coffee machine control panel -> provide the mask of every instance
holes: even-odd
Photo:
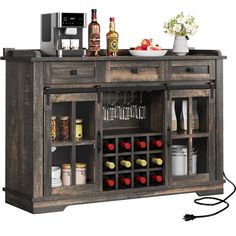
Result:
[[[61,16],[61,25],[65,27],[85,27],[85,15],[81,13],[62,13]]]

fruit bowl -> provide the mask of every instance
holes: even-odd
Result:
[[[157,57],[164,56],[167,52],[169,50],[129,50],[130,54],[133,56],[137,56],[152,57]]]

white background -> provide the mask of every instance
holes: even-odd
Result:
[[[221,1],[180,0],[176,1],[165,0],[161,1],[150,0],[142,1],[106,1],[58,0],[53,1],[9,0],[0,2],[0,50],[4,47],[12,47],[20,49],[38,49],[40,45],[40,13],[58,12],[62,11],[69,12],[88,12],[88,21],[90,21],[90,8],[98,8],[98,20],[101,26],[102,41],[101,46],[105,49],[105,34],[108,30],[108,21],[110,16],[114,16],[116,20],[116,28],[120,35],[120,48],[127,48],[138,45],[142,38],[154,38],[164,48],[172,48],[174,38],[163,33],[163,22],[182,11],[186,14],[194,15],[199,25],[199,32],[189,40],[189,46],[201,49],[220,49],[224,55],[228,55],[228,59],[224,61],[224,124],[225,170],[228,176],[236,182],[235,170],[236,166],[235,141],[236,126],[235,119],[235,94],[236,78],[235,74],[236,58],[235,42],[236,38],[233,34],[235,30],[235,8],[232,1],[227,0]],[[192,222],[184,222],[181,218],[186,213],[200,214],[214,211],[214,209],[195,206],[192,201],[198,195],[194,194],[187,194],[139,199],[80,205],[68,207],[64,212],[36,215],[30,214],[4,203],[4,193],[0,191],[0,215],[1,219],[0,228],[1,235],[12,235],[16,234],[21,235],[94,235],[190,235],[221,235],[227,232],[227,235],[235,235],[236,204],[235,196],[230,200],[231,206],[227,211],[217,216],[206,219],[197,219]],[[5,61],[0,61],[0,105],[1,109],[0,124],[0,186],[4,187],[5,175],[4,171],[5,163],[5,71]],[[87,28],[85,31],[84,44],[87,48]],[[232,190],[228,183],[225,187],[226,194]]]

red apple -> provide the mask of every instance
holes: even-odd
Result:
[[[151,45],[151,41],[148,39],[144,39],[141,41],[141,45],[143,49],[143,50],[147,50],[147,47]]]

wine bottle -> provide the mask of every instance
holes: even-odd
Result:
[[[114,17],[110,17],[109,31],[106,36],[107,40],[107,56],[117,56],[118,48],[118,39],[119,35],[118,34],[115,30],[115,19]]]
[[[113,152],[115,149],[115,144],[107,140],[106,139],[103,143],[105,153],[106,152]]]
[[[126,168],[130,168],[131,166],[131,162],[126,160],[121,160],[120,163],[120,165]]]
[[[136,159],[135,163],[140,166],[144,167],[147,166],[147,161],[143,159],[139,158],[137,159]]]
[[[156,148],[160,148],[159,149],[163,147],[163,141],[160,139],[155,139],[151,141],[152,146]]]
[[[108,178],[105,178],[104,182],[106,186],[106,187],[110,187],[111,188],[115,186],[115,180],[111,178],[106,177]]]
[[[155,175],[151,175],[151,180],[155,181],[153,182],[161,183],[163,181],[163,177],[161,175],[157,175],[153,174]]]
[[[104,164],[106,168],[107,166],[107,168],[113,170],[111,169],[115,169],[115,163],[110,161],[106,161]]]
[[[160,166],[161,165],[163,164],[163,160],[161,158],[153,157],[152,159],[151,157],[151,162],[155,164]]]
[[[128,186],[131,184],[131,179],[127,177],[123,176],[122,176],[118,179],[120,179],[120,183],[123,185]]]
[[[136,183],[139,183],[143,185],[146,184],[147,180],[146,177],[142,176],[139,175],[138,177],[137,175],[135,179]]]
[[[141,140],[137,140],[135,143],[136,148],[141,149],[145,149],[147,147],[147,143],[146,142]]]
[[[121,140],[119,143],[119,147],[125,151],[129,151],[131,148],[131,143],[129,141]]]
[[[88,51],[90,56],[98,56],[100,51],[100,26],[97,21],[97,11],[96,9],[92,9],[91,12],[92,12],[91,14],[92,18],[91,22],[88,27]]]

